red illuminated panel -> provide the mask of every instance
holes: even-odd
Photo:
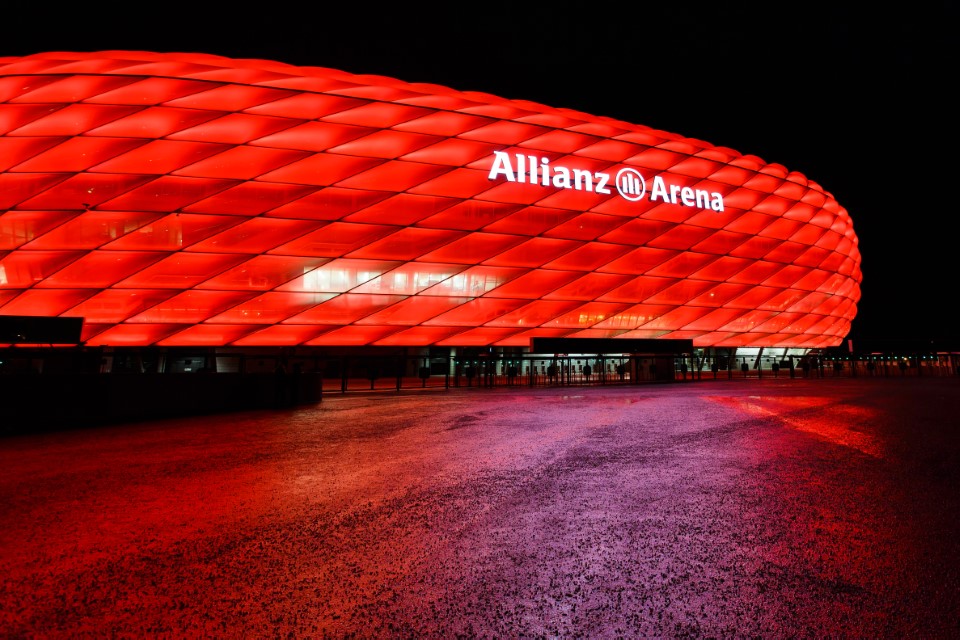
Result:
[[[63,266],[83,256],[81,252],[61,251],[12,251],[0,256],[0,289],[7,288],[27,288],[43,281],[54,274]]]
[[[12,170],[20,172],[71,171],[83,171],[97,165],[129,150],[142,145],[142,141],[127,139],[107,141],[96,138],[75,138],[68,139],[44,153],[31,154],[27,160],[12,166]],[[15,143],[17,139],[9,139]]]
[[[53,229],[62,225],[80,212],[66,211],[8,211],[0,216],[0,251],[14,249],[48,233]]]
[[[514,329],[508,329],[481,327],[459,333],[453,334],[449,338],[437,340],[436,344],[443,346],[480,346],[499,343],[513,335],[517,331]]]
[[[408,263],[391,270],[385,274],[376,277],[353,289],[357,293],[385,293],[407,295],[413,295],[442,282],[465,270],[464,265],[420,263]]]
[[[360,346],[374,344],[399,330],[399,328],[391,326],[386,327],[382,326],[369,327],[359,326],[351,326],[336,329],[322,333],[318,337],[303,343],[312,346]]]
[[[524,305],[501,315],[487,323],[488,326],[499,326],[517,328],[524,328],[541,325],[580,305],[578,301],[555,301],[539,300]]]
[[[51,275],[35,285],[38,288],[61,288],[66,287],[102,289],[110,286],[123,278],[140,271],[161,259],[168,254],[157,252],[93,251],[84,255],[56,273]]]
[[[374,295],[354,294],[342,294],[308,310],[294,316],[287,321],[291,323],[338,324],[346,325],[357,322],[375,312],[391,306],[406,299],[401,296]]]
[[[612,330],[632,330],[642,326],[646,326],[677,310],[677,306],[666,305],[640,304],[625,309],[595,323],[593,327],[597,329]],[[707,308],[703,312],[710,312]]]
[[[439,343],[445,339],[463,333],[463,327],[432,327],[419,326],[399,331],[391,334],[374,342],[376,346],[425,346]]]
[[[283,243],[302,236],[317,228],[322,224],[311,220],[271,220],[264,218],[253,218],[191,246],[190,251],[209,252],[221,251],[256,254],[268,251]]]
[[[266,291],[273,289],[313,270],[328,261],[322,258],[291,256],[260,255],[249,259],[241,264],[208,278],[205,282],[197,284],[197,288],[204,289]]]
[[[592,302],[577,307],[542,324],[547,327],[554,328],[560,327],[570,329],[578,329],[591,327],[622,311],[627,305],[596,302]]]
[[[259,330],[245,335],[231,342],[237,346],[295,346],[307,342],[329,328],[325,326],[321,327],[314,325],[271,325]]]
[[[189,326],[178,332],[158,341],[157,344],[161,346],[176,346],[180,345],[193,346],[216,346],[235,342],[254,330],[252,327],[239,325],[204,325]]]
[[[90,338],[85,338],[85,343],[94,346],[135,346],[155,344],[165,337],[183,328],[185,325],[159,325],[137,324],[118,324],[108,328],[98,327],[103,330]]]
[[[269,292],[248,300],[210,318],[211,322],[222,323],[274,324],[285,320],[331,298],[336,294]]]
[[[25,245],[24,248],[41,250],[46,249],[60,250],[65,249],[95,249],[131,232],[156,219],[160,214],[140,212],[101,212],[88,211],[51,230]]]
[[[98,324],[119,323],[126,319],[134,316],[143,310],[160,303],[175,294],[174,290],[160,289],[156,290],[118,289],[106,289],[92,296],[63,315],[85,318],[86,322]]]
[[[189,288],[200,284],[245,259],[246,255],[224,254],[195,254],[179,252],[148,266],[119,282],[115,285],[121,288],[131,287],[136,288]]]
[[[850,215],[816,183],[777,164],[669,132],[535,103],[317,67],[302,68],[263,60],[238,61],[207,54],[112,51],[0,57],[0,314],[83,317],[83,344],[126,346],[528,346],[532,337],[682,338],[700,347],[772,346],[810,348],[838,345],[849,330],[860,298],[861,258]]]
[[[432,196],[413,195],[408,193],[401,193],[380,200],[363,209],[344,217],[344,220],[355,223],[362,222],[370,223],[387,222],[398,225],[412,225],[439,212],[444,210],[456,203],[455,199]],[[369,193],[364,191],[350,190],[356,193]]]
[[[449,311],[461,307],[471,299],[467,298],[431,296],[429,297],[413,297],[398,301],[357,321],[358,325],[417,325],[423,323]]]
[[[85,294],[84,289],[51,289],[47,290],[31,289],[23,292],[3,304],[0,314],[5,315],[44,316],[57,316],[63,314],[72,307],[81,302],[91,294],[91,290],[87,289]]]
[[[164,216],[154,222],[132,230],[102,247],[113,250],[174,251],[194,246],[198,242],[233,226],[243,223],[245,219],[231,216],[190,215],[178,213]]]
[[[189,290],[164,301],[130,318],[130,322],[162,323],[167,322],[201,322],[206,319],[224,309],[244,301],[250,296],[246,292],[220,292]]]

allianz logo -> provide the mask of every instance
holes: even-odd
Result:
[[[494,161],[488,174],[488,180],[504,179],[509,182],[525,183],[561,189],[570,189],[607,195],[612,194],[611,185],[615,187],[620,196],[629,201],[639,201],[647,195],[647,182],[636,169],[626,167],[619,170],[611,183],[611,175],[607,173],[550,165],[550,159],[517,153],[512,157],[505,151],[494,151]],[[711,210],[719,212],[725,211],[723,197],[720,193],[667,183],[661,175],[653,176],[649,192],[649,201]]]

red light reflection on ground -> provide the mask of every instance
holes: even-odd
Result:
[[[863,427],[878,418],[878,410],[868,407],[850,406],[829,396],[777,397],[757,397],[747,398],[717,397],[717,401],[757,416],[777,418],[790,428],[812,434],[838,445],[853,448],[873,457],[884,457],[883,442]]]
[[[951,412],[957,384],[887,388],[883,382],[795,380],[782,383],[735,381],[608,389],[463,392],[331,397],[318,406],[6,439],[0,449],[0,574],[0,629],[10,637],[590,637],[950,637],[958,618],[960,538],[957,481],[960,424]]]

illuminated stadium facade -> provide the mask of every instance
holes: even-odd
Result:
[[[615,341],[684,341],[706,353],[802,352],[839,345],[850,330],[860,296],[860,253],[850,217],[828,192],[798,172],[706,142],[613,119],[485,94],[329,69],[197,54],[112,51],[0,58],[0,316],[80,319],[79,347],[104,349],[380,349],[530,352],[535,340],[576,339]]]

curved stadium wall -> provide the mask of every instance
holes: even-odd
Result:
[[[860,297],[860,253],[850,217],[828,192],[799,173],[734,150],[639,125],[492,95],[328,69],[199,54],[114,51],[0,57],[0,315],[82,318],[83,346],[393,346],[528,347],[535,338],[685,339],[700,347],[763,347],[820,348],[838,345],[848,332]]]

